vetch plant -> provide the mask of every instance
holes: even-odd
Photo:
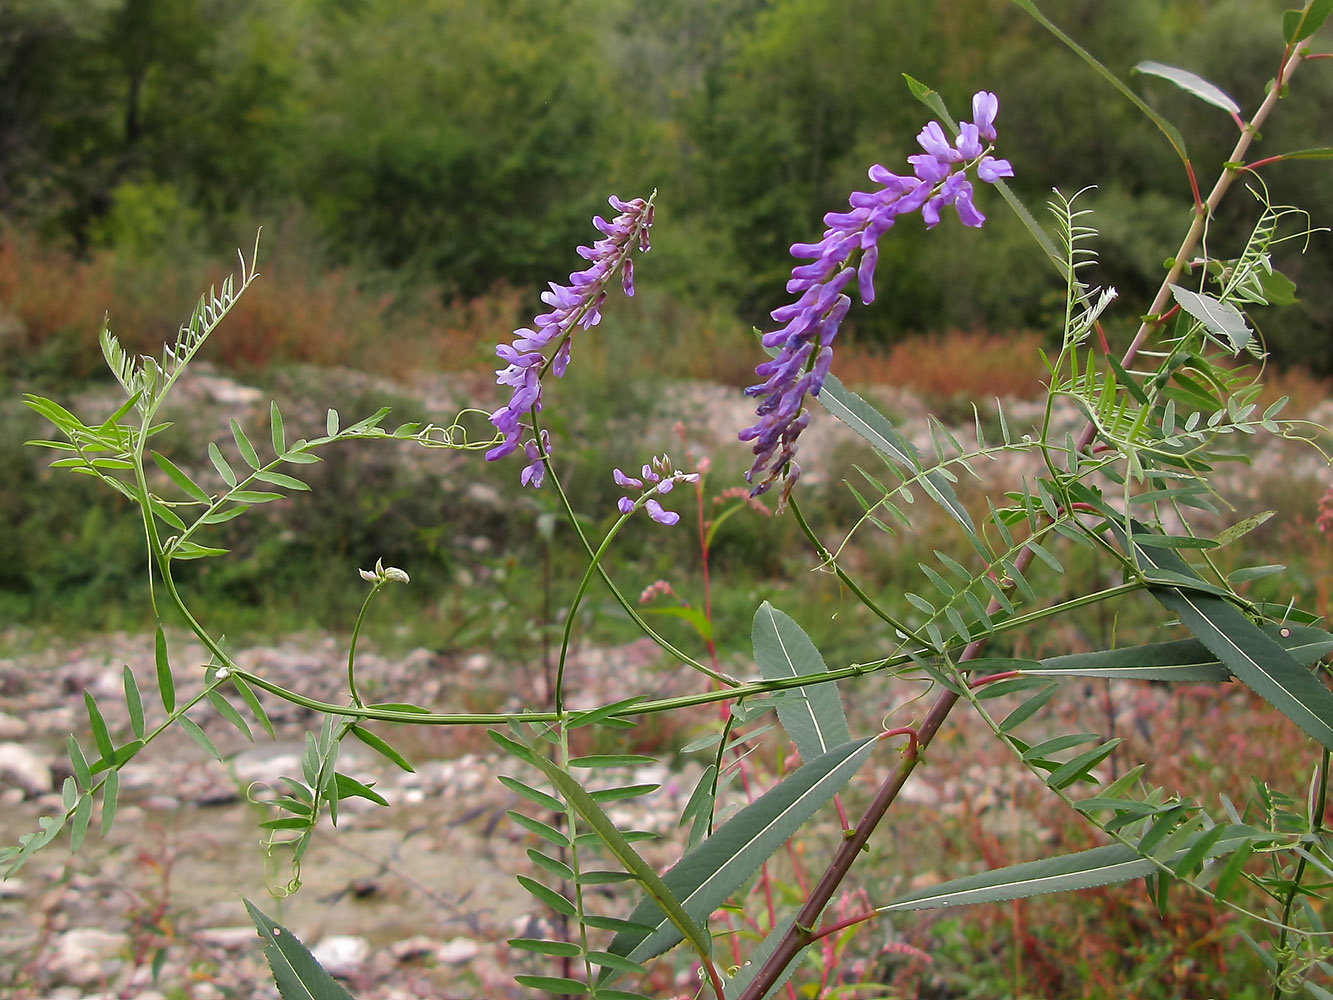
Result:
[[[150,563],[149,593],[161,619],[170,609],[209,650],[201,692],[182,701],[163,628],[156,631],[155,706],[130,668],[124,671],[125,731],[112,728],[93,694],[84,692],[92,745],[72,734],[61,806],[0,856],[9,876],[65,829],[78,850],[100,802],[103,833],[114,823],[121,771],[173,727],[221,756],[199,720],[207,713],[253,737],[251,722],[273,733],[257,690],[317,714],[299,768],[268,792],[267,851],[291,866],[273,893],[296,892],[312,834],[351,797],[389,806],[371,783],[339,769],[340,747],[349,736],[404,770],[412,764],[381,733],[381,724],[484,727],[514,770],[500,781],[528,805],[510,814],[532,844],[517,882],[568,931],[508,941],[545,968],[515,975],[516,983],[552,994],[639,997],[663,954],[681,946],[703,995],[732,1000],[796,995],[803,957],[815,954],[818,993],[859,986],[832,973],[854,929],[894,915],[1142,880],[1159,910],[1177,882],[1236,915],[1270,975],[1271,996],[1333,989],[1333,943],[1320,908],[1333,874],[1333,834],[1325,827],[1333,706],[1322,665],[1333,638],[1292,592],[1281,601],[1251,600],[1243,586],[1283,567],[1228,567],[1219,554],[1267,516],[1234,517],[1213,473],[1254,439],[1326,445],[1329,429],[1282,416],[1284,399],[1259,410],[1259,385],[1233,365],[1237,356],[1264,354],[1252,311],[1287,299],[1272,259],[1293,211],[1269,203],[1258,171],[1281,158],[1329,158],[1327,148],[1246,158],[1290,86],[1331,6],[1319,0],[1286,14],[1273,84],[1247,120],[1235,100],[1192,72],[1156,63],[1140,65],[1229,114],[1238,138],[1206,197],[1181,133],[1025,0],[1014,1],[1150,117],[1178,156],[1194,212],[1154,300],[1131,308],[1138,329],[1114,351],[1116,294],[1085,282],[1097,233],[1077,197],[1054,193],[1045,229],[1003,183],[1016,169],[993,155],[999,98],[982,90],[958,126],[937,93],[909,77],[909,89],[937,118],[920,132],[910,176],[871,167],[877,190],[852,194],[849,211],[826,214],[822,240],[791,247],[796,266],[758,367],[756,424],[740,432],[754,456],[738,509],[782,480],[779,499],[808,541],[815,560],[889,630],[855,662],[829,664],[796,618],[763,599],[753,616],[750,663],[719,663],[706,574],[702,610],[681,606],[703,647],[697,656],[662,635],[617,585],[610,551],[621,534],[679,522],[661,499],[682,483],[694,486],[704,570],[717,519],[705,519],[701,475],[655,457],[634,476],[615,468],[618,517],[579,516],[550,460],[550,437],[541,424],[546,373],[563,374],[576,330],[594,327],[613,283],[633,294],[632,250],[647,250],[654,199],[611,200],[619,216],[594,222],[605,238],[578,251],[591,265],[541,295],[549,309],[497,350],[509,402],[488,415],[496,434],[482,441],[466,432],[486,414],[466,412],[451,424],[382,429],[383,409],[348,426],[330,409],[323,437],[288,442],[280,410],[270,408],[269,446],[256,446],[238,421],[194,463],[153,450],[162,402],[255,275],[254,256],[202,304],[161,357],[131,357],[105,329],[101,348],[126,401],[90,423],[46,397],[25,397],[61,437],[33,443],[60,453],[53,465],[96,479],[137,506]],[[325,448],[363,437],[528,458],[520,484],[550,489],[588,560],[564,611],[555,671],[546,700],[504,713],[451,713],[401,700],[367,701],[356,684],[356,648],[372,598],[409,571],[376,563],[348,648],[345,700],[324,702],[240,666],[176,582],[179,561],[225,557],[209,528],[308,488],[296,474]],[[910,214],[935,227],[949,208],[971,229],[984,222],[971,177],[993,187],[1010,203],[1060,276],[1066,294],[1046,365],[1047,405],[1033,427],[978,416],[967,442],[936,419],[926,456],[886,416],[831,374],[834,339],[856,293],[872,305],[880,241]],[[903,790],[951,717],[988,735],[1041,784],[1049,804],[1086,824],[1100,844],[896,893],[847,883]],[[1244,686],[1306,742],[1309,780],[1256,774],[1254,798],[1240,803],[1155,786],[1146,760],[1111,776],[1105,766],[1124,740],[1068,728],[1051,709],[1087,679]],[[651,756],[580,751],[589,732],[611,737],[652,715],[694,711],[716,705],[712,730],[680,750],[711,755],[683,810],[677,860],[661,872],[640,847],[649,838],[614,807],[653,793],[657,783],[624,776]],[[698,674],[697,690],[664,697],[646,689],[607,703],[573,708],[579,681],[571,654],[588,594],[600,587],[677,668]],[[832,547],[805,515],[796,491],[798,438],[817,416],[810,398],[861,436],[882,462],[851,489],[864,514]],[[965,551],[921,559],[919,583],[895,606],[875,599],[844,552],[862,525],[910,531],[918,494],[942,508]],[[1053,623],[1100,605],[1150,616],[1172,628],[1171,639],[1035,658],[1004,653],[1013,634],[1054,634]],[[345,995],[291,934],[251,904],[250,911],[284,997]],[[841,834],[812,879],[798,864],[796,902],[780,906],[767,865],[787,844],[833,817]],[[856,732],[843,704],[879,674],[917,689],[901,725]],[[1238,179],[1250,181],[1259,209],[1249,236],[1225,258],[1208,235],[1220,204]],[[743,761],[767,725],[780,727],[791,762],[766,788],[737,793],[728,776],[759,784]],[[984,463],[1005,455],[1030,456],[1036,473],[972,501],[957,485]],[[1099,567],[1094,582],[1071,597],[1055,588],[1074,550]],[[737,908],[763,939],[739,944],[727,908]],[[847,790],[858,774],[875,785],[868,801]],[[1057,409],[1077,411],[1079,430],[1060,430]],[[745,892],[757,878],[764,898],[757,915]],[[1205,531],[1200,513],[1230,524]]]

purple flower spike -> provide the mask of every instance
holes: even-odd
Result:
[[[1010,162],[989,156],[996,134],[993,123],[999,106],[995,95],[981,91],[972,97],[973,121],[960,123],[957,139],[951,142],[940,124],[931,121],[916,137],[923,152],[907,157],[913,173],[904,177],[876,164],[867,172],[878,190],[853,192],[849,199],[850,211],[826,213],[824,237],[817,243],[793,243],[790,256],[804,263],[794,266],[786,290],[797,299],[769,314],[780,327],[762,334],[762,346],[778,353],[755,368],[763,382],[745,389],[746,395],[758,397],[757,422],[739,432],[739,440],[752,443],[754,461],[746,476],[754,496],[766,492],[780,476],[784,480],[777,509],[783,508],[801,471],[795,460],[798,438],[811,416],[803,406],[806,395],[818,396],[830,368],[833,339],[851,304],[843,289],[855,275],[860,300],[868,306],[876,297],[874,282],[880,238],[893,227],[897,219],[920,211],[927,229],[939,224],[942,208],[952,205],[964,226],[980,227],[985,217],[974,205],[969,171],[986,184],[1014,175]]]
[[[542,410],[542,379],[548,370],[558,378],[563,376],[570,361],[572,340],[577,328],[587,329],[597,324],[610,287],[617,277],[626,296],[634,295],[632,251],[647,251],[654,210],[651,198],[625,201],[611,195],[609,202],[618,213],[610,222],[598,216],[592,222],[603,236],[590,247],[580,246],[576,252],[591,264],[582,271],[571,273],[567,287],[552,282],[539,298],[550,310],[535,317],[532,328],[515,329],[512,343],[497,345],[496,354],[507,366],[496,370],[497,383],[512,388],[509,402],[491,414],[491,421],[505,439],[485,453],[487,461],[495,461],[519,449],[525,429],[531,430],[530,414]],[[524,486],[540,487],[546,471],[539,454],[550,452],[549,440],[543,430],[540,450],[533,439],[523,446],[529,462],[519,477]],[[557,346],[548,359],[544,352],[552,343]]]

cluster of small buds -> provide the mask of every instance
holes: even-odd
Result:
[[[638,603],[642,605],[650,602],[660,596],[676,596],[671,584],[666,579],[660,579],[644,588],[639,597]]]
[[[1330,486],[1318,503],[1318,512],[1316,523],[1318,530],[1325,535],[1333,535],[1333,485]]]
[[[410,578],[407,572],[397,567],[384,567],[381,559],[377,559],[374,569],[370,570],[360,569],[358,572],[362,579],[373,584],[396,583],[401,583],[405,584],[410,582]]]
[[[766,381],[746,388],[746,395],[762,397],[756,411],[759,421],[739,434],[740,441],[753,441],[754,463],[746,475],[754,496],[766,492],[781,474],[785,478],[778,509],[784,504],[801,472],[795,460],[798,438],[810,420],[803,406],[807,394],[818,396],[832,361],[832,342],[852,302],[843,290],[855,276],[860,300],[867,305],[875,299],[873,280],[878,256],[878,240],[902,216],[919,211],[928,229],[939,223],[941,208],[951,204],[964,225],[979,227],[985,218],[974,206],[969,171],[988,184],[1014,174],[1009,162],[989,155],[996,133],[993,125],[998,106],[995,95],[981,91],[972,97],[973,121],[961,123],[957,140],[951,144],[939,124],[933,121],[916,136],[923,153],[908,157],[914,174],[900,177],[877,163],[869,169],[869,178],[882,187],[874,192],[854,192],[850,197],[851,212],[825,214],[826,229],[819,243],[792,245],[792,257],[813,262],[794,267],[786,288],[799,299],[770,313],[773,320],[783,325],[761,337],[765,348],[779,348],[778,356],[756,367],[756,374]]]
[[[604,235],[590,247],[580,246],[577,254],[591,262],[588,268],[570,275],[567,287],[552,282],[540,298],[551,310],[535,317],[532,328],[516,329],[512,343],[497,345],[496,353],[507,365],[496,372],[498,384],[511,387],[510,401],[492,413],[490,419],[505,440],[485,453],[487,461],[495,461],[519,449],[526,427],[527,414],[542,409],[542,379],[548,369],[559,379],[569,364],[573,336],[578,328],[587,329],[599,323],[610,285],[618,274],[625,295],[634,296],[632,251],[649,251],[649,233],[654,213],[653,198],[624,201],[612,195],[608,202],[620,213],[609,222],[597,215],[592,224]],[[543,479],[541,456],[550,452],[550,444],[544,433],[540,448],[534,439],[523,446],[529,461],[521,476],[521,484],[539,487]],[[557,345],[549,360],[544,353],[551,344]]]
[[[616,484],[623,487],[644,490],[643,505],[652,519],[664,525],[673,525],[681,519],[679,514],[665,510],[657,499],[649,494],[664,495],[672,490],[676,483],[694,483],[700,479],[699,473],[676,472],[668,456],[653,457],[650,464],[643,464],[639,478],[628,476],[618,468],[613,469],[613,479]],[[636,509],[636,501],[622,495],[617,504],[618,510],[626,516]]]

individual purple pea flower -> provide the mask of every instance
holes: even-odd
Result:
[[[913,173],[899,176],[877,163],[867,173],[879,190],[851,193],[848,212],[829,212],[823,219],[826,228],[819,243],[793,243],[789,253],[803,263],[793,267],[786,288],[797,300],[770,313],[778,328],[762,335],[762,345],[779,353],[754,369],[762,381],[745,389],[747,395],[759,398],[756,423],[740,432],[739,439],[751,443],[755,461],[745,475],[753,497],[766,492],[780,476],[784,480],[777,509],[784,507],[801,470],[795,459],[798,438],[811,419],[804,397],[819,395],[832,361],[832,342],[852,302],[844,290],[854,276],[857,294],[866,306],[875,299],[874,277],[878,260],[878,240],[902,217],[919,211],[928,230],[939,223],[943,207],[952,206],[964,226],[980,227],[986,219],[974,204],[969,171],[986,184],[1014,175],[1010,162],[990,156],[998,103],[994,94],[982,91],[972,97],[973,121],[960,123],[958,136],[951,142],[938,122],[930,122],[916,137],[923,152],[907,157]]]
[[[619,486],[643,490],[641,497],[644,509],[653,520],[664,525],[673,525],[681,519],[679,514],[665,510],[656,497],[670,492],[678,482],[698,482],[700,473],[686,473],[675,470],[668,456],[654,456],[650,464],[643,464],[639,478],[628,476],[618,468],[613,469],[613,481]],[[630,515],[636,508],[638,503],[627,496],[621,496],[617,503],[617,509],[624,515]]]
[[[539,488],[544,480],[546,467],[543,459],[544,455],[549,455],[550,449],[550,441],[548,432],[543,428],[540,433],[540,447],[536,439],[528,441],[525,445],[525,453],[529,463],[520,474],[521,485]]]
[[[541,457],[552,451],[548,435],[543,429],[540,444],[534,437],[523,443],[523,434],[533,432],[530,415],[542,410],[542,379],[548,370],[560,379],[570,363],[572,339],[578,328],[587,329],[599,323],[609,288],[617,277],[626,296],[634,295],[632,253],[636,249],[643,253],[650,249],[649,234],[654,215],[654,194],[647,199],[624,201],[613,195],[608,201],[618,214],[610,221],[595,216],[592,223],[604,237],[587,246],[577,247],[577,254],[591,263],[584,270],[572,273],[566,286],[551,282],[540,298],[550,310],[534,317],[532,327],[514,330],[512,343],[497,345],[496,354],[507,366],[496,370],[496,383],[511,387],[510,400],[491,414],[489,418],[504,439],[485,453],[486,461],[495,461],[523,447],[528,462],[519,477],[523,486],[541,486],[546,469]],[[545,352],[553,343],[555,347],[548,358]]]

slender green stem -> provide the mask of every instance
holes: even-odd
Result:
[[[553,706],[557,717],[563,718],[564,708],[563,680],[573,628],[579,606],[591,582],[593,574],[601,565],[601,560],[621,528],[631,515],[623,513],[620,518],[613,524],[596,551],[592,554],[590,563],[581,580],[571,601],[570,607],[565,617],[554,688]],[[552,472],[553,482],[555,478]]]
[[[372,599],[382,588],[385,583],[381,580],[377,580],[372,586],[362,603],[350,638],[347,665],[347,682],[350,696],[354,705],[358,707],[365,707],[356,688],[354,673],[355,654],[360,632]]]
[[[1283,903],[1281,926],[1275,951],[1276,966],[1273,975],[1272,1000],[1279,1000],[1283,992],[1283,975],[1290,960],[1287,953],[1292,911],[1307,868],[1307,858],[1303,853],[1298,860]],[[1323,749],[1316,773],[1316,791],[1308,819],[1310,832],[1315,835],[1322,830],[1324,813],[1326,808],[1330,758],[1330,750]]]
[[[635,703],[613,713],[614,718],[632,718],[837,681],[913,663],[912,654],[904,653],[878,660],[835,668],[815,674],[735,683],[734,687]],[[367,706],[362,707],[338,705],[311,698],[236,666],[228,659],[226,663],[233,674],[247,682],[294,704],[312,711],[341,714],[348,717],[402,724],[437,725],[503,725],[511,722],[552,723],[560,721],[560,715],[554,711],[495,714],[461,714],[413,713]],[[1074,609],[1144,589],[1146,584],[1135,580],[1091,594],[1084,595],[995,624],[990,634],[998,634],[1027,626]],[[915,651],[920,656],[928,651],[923,649]],[[957,649],[958,642],[945,647]]]
[[[714,670],[681,650],[660,634],[641,616],[631,602],[623,594],[597,559],[597,555],[582,528],[558,477],[550,466],[549,457],[543,454],[549,476],[568,521],[575,532],[587,555],[593,562],[598,576],[602,579],[617,602],[636,625],[659,647],[691,668],[728,687],[738,686],[741,682],[735,678]],[[540,441],[540,429],[536,427],[534,417],[534,426]]]
[[[926,641],[908,626],[885,611],[850,577],[835,560],[833,555],[822,542],[804,517],[797,500],[794,495],[788,501],[790,509],[799,526],[816,551],[821,561],[832,567],[840,582],[850,590],[869,610],[904,636],[908,637],[920,645],[929,645]]]

